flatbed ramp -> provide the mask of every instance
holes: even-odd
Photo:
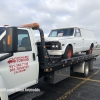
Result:
[[[35,87],[31,87],[31,89],[34,88],[32,89],[36,88],[40,89],[40,92],[32,92],[22,93],[18,93],[15,95],[13,96],[15,97],[9,100],[100,100],[100,69],[94,69],[94,71],[89,73],[89,76],[84,78],[84,77],[79,75],[79,73],[71,73],[71,77],[68,78],[56,84],[52,84],[48,83],[42,81],[42,78],[40,81]]]

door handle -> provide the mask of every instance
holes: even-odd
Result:
[[[84,40],[83,38],[82,40]]]
[[[76,44],[75,42],[74,44]]]
[[[33,58],[34,62],[36,58],[35,56],[35,53],[33,53]]]

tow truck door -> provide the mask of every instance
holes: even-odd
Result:
[[[18,52],[14,53],[14,56],[11,57],[1,62],[1,65],[0,65],[3,70],[2,69],[1,74],[3,78],[5,84],[8,89],[19,87],[22,88],[27,87],[33,85],[37,83],[38,75],[38,59],[34,56],[36,55],[35,48],[36,48],[32,40],[33,40],[31,32],[32,32],[31,29],[18,29]]]

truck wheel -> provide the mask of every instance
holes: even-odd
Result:
[[[85,54],[92,54],[93,47],[91,46],[89,50],[85,52],[87,53]]]
[[[85,62],[84,69],[84,71],[83,76],[86,77],[89,75],[89,67],[87,62]]]
[[[69,58],[71,58],[73,54],[72,47],[71,46],[67,46],[67,47],[63,56],[64,59]]]

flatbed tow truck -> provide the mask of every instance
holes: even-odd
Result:
[[[4,88],[9,89],[14,89],[18,88],[23,89],[27,88],[38,83],[38,79],[42,77],[44,77],[44,81],[47,82],[54,84],[68,77],[70,77],[70,71],[81,73],[86,77],[89,73],[89,71],[93,71],[93,61],[97,59],[95,58],[99,55],[93,54],[83,55],[81,54],[75,55],[71,58],[67,59],[63,59],[62,57],[56,58],[58,57],[51,57],[48,52],[45,45],[44,33],[37,23],[34,23],[30,24],[23,25],[16,27],[12,27],[6,26],[8,27],[1,27],[6,29],[2,32],[0,43],[0,46],[3,45],[3,39],[5,39],[5,45],[6,49],[0,57],[0,67],[1,65],[0,72],[0,89]],[[7,100],[11,99],[9,97],[17,91],[0,91],[0,99],[3,100]],[[41,41],[42,42],[38,43],[35,41],[34,30],[38,30],[40,33],[40,37]],[[22,40],[23,42],[22,44],[18,45],[18,40],[22,38],[22,37],[25,38],[27,37],[27,39]],[[0,50],[0,51],[4,51],[5,50]],[[30,45],[28,42],[30,41]],[[28,47],[31,46],[31,48]],[[28,40],[29,37],[29,41]]]

